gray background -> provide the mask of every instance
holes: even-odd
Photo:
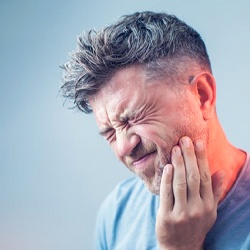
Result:
[[[63,107],[63,101],[58,95],[61,73],[59,67],[67,58],[67,53],[75,48],[76,36],[84,30],[94,27],[98,29],[113,22],[121,15],[142,10],[166,11],[183,19],[201,33],[207,45],[218,87],[218,98],[217,107],[220,119],[230,141],[237,146],[250,151],[250,117],[249,113],[250,95],[249,81],[250,35],[250,2],[246,0],[237,1],[165,0],[92,1],[26,0],[0,0],[0,97],[1,105],[0,126],[0,250],[88,250],[93,248],[92,244],[95,218],[100,203],[119,181],[131,175],[128,170],[117,161],[106,143],[97,133],[97,129],[92,117]]]

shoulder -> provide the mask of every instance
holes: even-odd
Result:
[[[124,206],[124,203],[127,202],[135,197],[141,196],[142,194],[147,192],[146,188],[144,186],[143,182],[137,177],[131,177],[117,184],[113,191],[106,197],[102,204],[100,208],[100,212],[102,210],[106,210],[106,208],[111,207],[115,209],[120,206]]]
[[[103,221],[110,221],[108,222],[119,220],[124,217],[134,219],[134,213],[138,215],[138,211],[142,211],[146,210],[155,209],[158,205],[158,197],[149,192],[145,186],[142,180],[137,177],[131,177],[119,183],[115,188],[106,198],[100,207],[98,215],[98,219]]]
[[[158,196],[151,194],[144,185],[143,181],[136,177],[132,177],[119,183],[111,193],[107,197],[102,204],[97,217],[96,230],[96,241],[95,239],[96,249],[137,249],[135,247],[136,241],[140,246],[155,245],[154,226],[157,208],[158,208]],[[139,235],[135,238],[130,235]],[[140,229],[140,236],[138,233],[138,229]],[[145,247],[140,249],[146,249]],[[154,247],[149,249],[155,249]]]

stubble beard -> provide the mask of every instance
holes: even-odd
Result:
[[[160,187],[161,179],[164,167],[167,163],[171,163],[171,152],[170,154],[172,147],[177,144],[178,139],[175,143],[170,139],[167,141],[169,142],[171,141],[167,147],[166,145],[164,150],[156,145],[156,144],[148,142],[144,144],[140,143],[137,147],[135,151],[134,155],[142,155],[146,153],[146,152],[155,151],[157,152],[157,154],[153,165],[149,165],[146,169],[145,171],[141,172],[136,171],[131,165],[132,164],[126,164],[129,169],[143,181],[148,191],[156,195],[158,195],[160,191]],[[149,176],[148,172],[151,172],[150,176]]]
[[[174,131],[173,132],[172,136],[167,141],[169,142],[167,146],[163,149],[158,147],[154,144],[154,145],[157,149],[157,156],[155,165],[148,167],[154,170],[154,174],[151,178],[147,178],[147,176],[142,173],[137,173],[131,169],[135,174],[141,178],[145,185],[148,191],[153,194],[158,195],[160,194],[160,189],[163,170],[166,164],[170,164],[172,163],[171,158],[171,151],[174,146],[178,144],[179,139],[183,136],[187,136],[190,137],[193,142],[198,139],[202,139],[206,144],[208,140],[208,133],[207,129],[204,124],[199,124],[195,123],[197,124],[191,127],[187,126],[183,127],[180,127]]]
[[[164,154],[161,149],[160,155],[159,153],[158,156],[159,159],[157,165],[155,169],[155,173],[152,179],[141,179],[143,180],[145,185],[149,192],[153,194],[158,195],[160,194],[160,188],[162,176],[163,170],[166,164],[171,163],[171,159],[170,150]],[[170,148],[172,148],[171,146]],[[154,167],[153,165],[152,167]]]
[[[179,103],[179,121],[171,135],[166,135],[165,141],[166,145],[162,148],[153,143],[145,143],[145,145],[140,145],[138,151],[144,152],[148,152],[154,148],[157,152],[156,159],[154,165],[148,167],[148,169],[151,168],[154,172],[153,176],[149,178],[143,173],[138,173],[126,164],[129,169],[142,179],[148,191],[156,195],[160,195],[160,188],[163,170],[166,164],[171,164],[171,151],[173,147],[179,143],[179,139],[184,136],[190,137],[193,142],[198,139],[202,139],[206,145],[207,144],[209,135],[207,125],[205,121],[197,116],[195,112],[188,109],[189,105],[184,103],[184,104]]]
[[[151,181],[145,180],[144,181],[145,186],[147,187],[148,191],[156,195],[159,195],[160,193],[160,189],[162,176],[163,170],[166,164],[172,164],[171,157],[171,151],[173,147],[174,146],[178,144],[176,143],[169,147],[169,149],[164,155],[159,157],[160,158],[157,165],[154,177]],[[180,138],[185,135],[190,137],[191,138],[193,142],[198,139],[202,139],[207,145],[208,137],[209,135],[207,130],[205,128],[201,128],[198,130],[196,130],[195,134],[191,134],[190,131],[183,131],[179,137]],[[163,152],[160,153],[163,154]]]

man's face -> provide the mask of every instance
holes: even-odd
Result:
[[[166,163],[171,163],[171,150],[174,145],[178,144],[179,138],[185,135],[188,136],[193,140],[200,138],[206,141],[207,137],[207,130],[206,125],[199,107],[199,98],[197,92],[194,87],[187,85],[181,86],[182,90],[177,90],[176,87],[170,87],[171,84],[163,80],[148,79],[144,70],[139,67],[131,67],[119,70],[109,82],[95,95],[90,100],[100,133],[109,142],[117,157],[132,171],[143,180],[151,193],[159,194],[159,192],[162,169]]]

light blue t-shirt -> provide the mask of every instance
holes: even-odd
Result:
[[[119,184],[111,194],[106,198],[101,207],[98,214],[96,224],[95,250],[154,250],[158,249],[155,231],[156,216],[159,204],[159,197],[148,192],[142,181],[135,176]],[[217,219],[213,227],[207,235],[204,247],[205,250],[250,250],[250,158],[247,154],[247,159],[234,185],[224,200],[220,204],[218,208],[218,214]]]

